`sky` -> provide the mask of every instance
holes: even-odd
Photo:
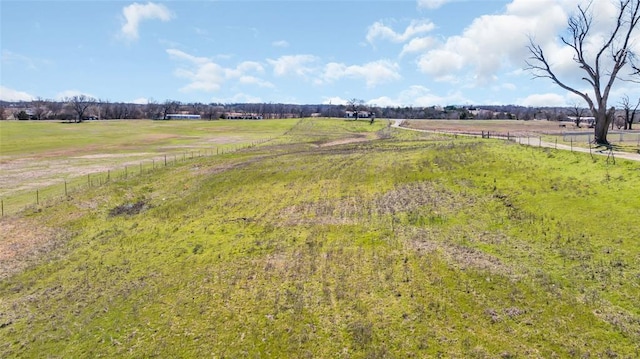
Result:
[[[0,74],[0,101],[29,101],[35,98],[60,100],[71,96],[83,94],[105,101],[142,103],[171,101],[211,103],[244,103],[343,104],[354,98],[376,106],[514,105],[533,106],[584,106],[582,100],[555,85],[548,79],[535,78],[526,68],[530,37],[543,47],[558,76],[581,91],[588,91],[588,86],[568,50],[559,40],[567,25],[567,19],[577,8],[578,0],[289,0],[155,1],[151,2],[70,0],[62,1],[0,0],[1,61]],[[594,43],[606,35],[616,9],[609,0],[594,0]],[[640,98],[640,84],[618,80],[609,100],[615,106],[621,97]],[[634,49],[640,54],[640,32],[634,34]]]

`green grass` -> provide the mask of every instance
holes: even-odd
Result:
[[[14,213],[29,205],[57,198],[84,186],[97,185],[112,180],[146,172],[157,167],[201,156],[211,156],[263,143],[281,135],[297,123],[297,119],[287,120],[249,121],[162,121],[140,120],[114,121],[91,121],[78,124],[40,121],[0,121],[0,192],[6,213]]]
[[[304,120],[268,145],[182,163],[139,176],[75,193],[70,200],[52,203],[1,220],[6,229],[15,222],[56,232],[57,246],[47,253],[34,255],[29,265],[0,281],[0,357],[337,357],[372,358],[395,357],[637,357],[640,353],[640,286],[640,228],[637,215],[640,198],[634,194],[640,184],[638,164],[619,160],[615,166],[583,154],[541,149],[496,141],[407,132],[387,127],[383,121],[375,124],[337,120]],[[131,208],[140,203],[140,213],[116,214],[113,209]],[[338,140],[370,138],[370,141],[324,146]]]
[[[0,154],[4,158],[31,156],[55,156],[60,153],[64,156],[70,154],[95,154],[107,150],[111,153],[150,151],[157,151],[182,145],[191,148],[208,148],[214,146],[231,145],[264,139],[266,134],[274,137],[284,132],[292,126],[297,120],[242,121],[193,121],[112,120],[108,121],[91,121],[78,124],[43,121],[0,121]]]

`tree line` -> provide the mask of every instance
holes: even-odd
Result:
[[[38,99],[28,102],[0,102],[0,119],[33,120],[59,120],[71,122],[80,122],[88,120],[135,119],[166,119],[168,114],[179,113],[199,115],[202,119],[209,120],[223,119],[232,116],[237,118],[239,114],[248,114],[247,118],[275,119],[313,117],[346,117],[348,112],[367,112],[367,117],[384,118],[422,119],[477,119],[486,120],[493,119],[571,121],[579,126],[589,117],[590,111],[577,105],[569,107],[530,107],[514,105],[474,106],[455,106],[457,105],[420,107],[408,106],[392,106],[382,107],[366,104],[364,100],[352,99],[343,105],[322,104],[310,105],[272,103],[237,103],[233,104],[211,103],[183,103],[172,99],[161,102],[150,101],[146,104],[139,104],[98,100],[87,96],[79,95],[58,101]],[[619,105],[613,124],[619,128],[632,129],[632,124],[640,119],[640,98],[636,103],[625,96]]]

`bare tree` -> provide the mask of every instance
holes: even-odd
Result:
[[[32,101],[33,113],[33,114],[37,120],[42,120],[45,115],[47,114],[48,110],[46,106],[46,101],[41,98],[42,97],[37,97],[36,99]]]
[[[574,122],[576,126],[576,127],[580,128],[580,125],[584,116],[585,109],[581,107],[578,103],[574,103],[570,108],[569,112],[570,116],[574,117]]]
[[[358,120],[358,114],[364,105],[364,100],[359,99],[355,98],[353,98],[347,101],[347,108],[348,110],[353,112],[354,120]]]
[[[167,115],[172,113],[178,110],[180,106],[180,102],[171,100],[165,100],[165,102],[161,105],[162,107],[162,119],[166,120],[167,119]]]
[[[69,105],[76,115],[76,124],[83,121],[85,111],[97,101],[92,97],[84,95],[79,95],[64,99]]]
[[[598,48],[593,59],[588,58],[587,46],[595,35],[591,37],[593,14],[590,3],[585,6],[578,6],[578,12],[568,19],[568,35],[561,38],[562,42],[571,48],[573,55],[573,59],[586,74],[582,79],[588,83],[593,89],[593,99],[589,93],[584,93],[569,85],[565,81],[560,79],[545,54],[541,46],[536,44],[531,37],[528,49],[531,55],[527,63],[527,69],[533,73],[535,78],[548,78],[562,88],[579,96],[586,102],[596,121],[594,138],[597,144],[609,145],[607,138],[609,124],[613,121],[613,116],[607,116],[607,103],[611,89],[619,73],[634,55],[631,51],[632,36],[640,21],[640,0],[617,0],[619,6],[615,24],[609,36],[604,38],[603,44]]]
[[[632,130],[632,125],[634,121],[637,111],[640,106],[640,97],[633,108],[632,107],[629,97],[626,95],[622,98],[621,103],[624,113],[624,130]]]
[[[49,118],[57,119],[60,115],[63,109],[64,105],[62,102],[54,100],[47,100],[47,107],[50,111]]]

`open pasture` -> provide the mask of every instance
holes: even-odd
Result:
[[[281,135],[295,124],[296,120],[244,121],[191,121],[111,120],[107,121],[90,121],[78,124],[43,121],[0,121],[0,197],[12,199],[5,202],[16,208],[35,201],[35,189],[64,194],[63,183],[76,184],[91,182],[91,175],[107,180],[107,172],[123,176],[125,165],[133,171],[147,170],[153,166],[196,156],[210,155],[226,152],[250,145],[263,142]]]
[[[542,120],[520,121],[522,120],[405,120],[405,126],[412,128],[426,130],[467,133],[474,133],[489,132],[504,136],[508,133],[512,136],[519,137],[547,134],[560,135],[565,132],[585,133],[592,133],[593,129],[586,128],[586,124],[580,129],[570,122],[558,122]]]
[[[524,146],[511,142],[405,131],[377,123],[305,119],[271,142],[218,156],[197,158],[139,176],[80,191],[71,198],[1,218],[0,338],[0,357],[172,357],[423,358],[427,357],[488,358],[637,358],[640,353],[640,257],[640,227],[638,223],[640,164],[619,159],[615,165],[585,154]]]

